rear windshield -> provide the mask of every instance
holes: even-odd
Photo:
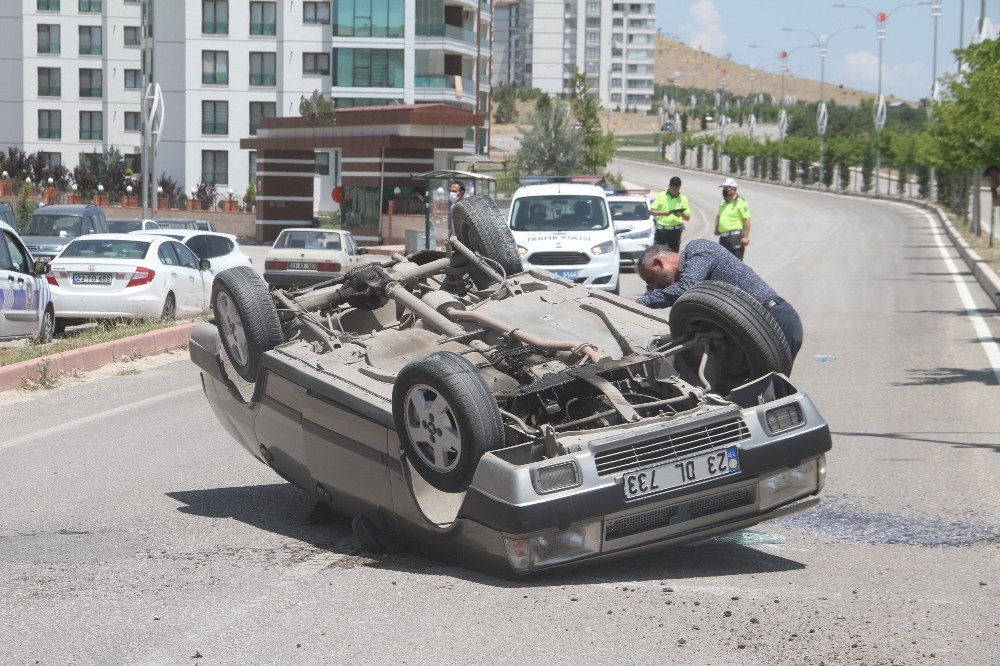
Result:
[[[286,248],[342,250],[340,234],[335,232],[311,231],[287,231],[280,234],[273,247],[278,248]]]
[[[141,221],[117,220],[108,220],[109,231],[113,233],[127,233],[141,229],[142,225]]]
[[[561,195],[556,196],[524,197],[517,199],[512,206],[511,215],[511,229],[518,231],[575,231],[604,229],[609,227],[604,200],[599,197],[583,195]]]
[[[613,220],[626,221],[632,221],[647,220],[649,217],[649,211],[647,205],[642,202],[609,202],[610,207]]]
[[[81,216],[37,215],[30,218],[23,235],[34,236],[52,236],[73,237],[80,236],[82,232],[82,220]]]
[[[156,220],[160,228],[179,229],[184,229],[195,230],[196,226],[194,222],[190,221],[179,221],[166,219],[168,220]]]
[[[134,240],[122,240],[79,239],[69,244],[61,253],[60,258],[121,258],[140,259],[145,258],[150,245],[150,241]]]

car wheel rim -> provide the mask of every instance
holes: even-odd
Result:
[[[47,311],[44,313],[41,341],[44,343],[52,342],[55,325],[54,316],[51,312]]]
[[[461,435],[452,409],[445,398],[435,389],[426,385],[416,385],[407,393],[405,407],[406,431],[416,453],[424,463],[437,472],[444,473],[452,471],[459,465],[461,458]]]
[[[163,308],[162,319],[168,321],[175,319],[175,308],[173,300],[170,296],[168,296]]]
[[[225,338],[226,345],[230,352],[234,363],[243,366],[248,362],[247,341],[242,322],[232,300],[225,291],[219,291],[217,298],[216,315],[222,323],[221,329]]]

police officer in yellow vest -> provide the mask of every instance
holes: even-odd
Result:
[[[684,228],[684,222],[690,220],[690,208],[687,196],[680,193],[681,179],[675,176],[670,179],[668,189],[657,193],[651,205],[650,214],[657,217],[655,230],[654,243],[658,245],[664,245],[679,253],[681,235]]]
[[[732,178],[727,178],[721,186],[723,198],[716,219],[715,235],[720,236],[720,243],[739,259],[743,259],[745,248],[749,243],[751,224],[750,211],[747,201],[737,194],[737,182]]]

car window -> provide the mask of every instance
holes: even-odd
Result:
[[[25,274],[30,273],[30,263],[27,252],[23,249],[13,236],[7,230],[3,231],[6,249],[5,256],[0,257],[0,268],[3,268]]]
[[[192,236],[185,241],[185,245],[196,255],[201,258],[212,258],[206,236]]]
[[[649,216],[649,212],[645,203],[641,202],[615,202],[610,204],[613,220],[630,221],[646,220]]]
[[[173,243],[163,243],[158,250],[158,256],[161,262],[166,265],[179,265],[179,260],[175,251]]]
[[[346,249],[350,254],[354,255],[358,254],[358,247],[355,240],[351,234],[345,234],[344,237]]]
[[[182,266],[194,269],[199,269],[199,259],[185,246],[179,243],[171,242],[171,244],[178,257],[179,261]]]
[[[94,225],[94,220],[92,216],[88,216],[83,219],[82,230],[83,228],[83,234],[88,234],[95,233],[96,229]]]
[[[234,243],[230,239],[219,236],[209,236],[204,239],[207,240],[209,248],[207,258],[212,258],[226,255],[230,253],[234,250]]]
[[[117,233],[127,233],[140,229],[142,225],[141,221],[129,220],[112,220],[108,222],[110,232]]]

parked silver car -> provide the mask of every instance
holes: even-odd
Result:
[[[453,207],[454,233],[441,252],[428,250],[353,269],[330,285],[291,291],[269,288],[251,268],[239,267],[217,274],[213,287],[214,324],[202,322],[191,336],[190,357],[201,369],[205,393],[222,425],[252,455],[323,504],[353,518],[354,535],[370,550],[390,551],[404,545],[463,566],[514,577],[706,538],[814,506],[824,483],[831,433],[812,402],[786,378],[791,364],[787,343],[771,316],[751,297],[726,283],[706,282],[682,296],[667,316],[612,294],[579,286],[545,271],[524,272],[504,216],[492,200],[474,195]]]

